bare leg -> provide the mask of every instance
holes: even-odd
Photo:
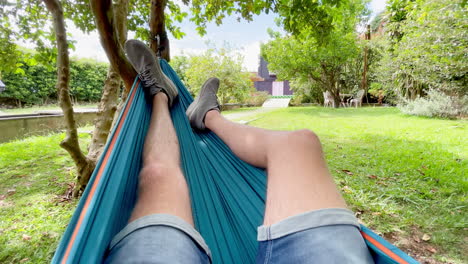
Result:
[[[139,177],[138,200],[130,218],[130,222],[146,215],[162,213],[178,216],[193,226],[193,221],[189,193],[186,181],[180,167],[180,151],[178,141],[169,112],[167,96],[163,93],[157,93],[153,99],[153,111],[149,130],[146,139],[143,152],[143,167]]]
[[[227,121],[218,111],[209,111],[205,118],[205,125],[223,140],[239,158],[255,166],[268,169],[267,197],[264,221],[264,225],[270,225],[288,217],[313,210],[328,208],[346,208],[346,204],[337,189],[324,160],[319,139],[314,133],[308,130],[292,131],[271,131],[247,126]]]

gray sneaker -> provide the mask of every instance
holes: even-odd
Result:
[[[206,130],[204,121],[206,113],[211,110],[215,110],[220,111],[220,109],[216,94],[218,90],[219,86],[219,78],[209,78],[203,85],[198,96],[191,105],[187,108],[186,114],[189,120],[192,127],[201,130]]]
[[[151,49],[141,41],[135,40],[128,40],[125,44],[125,51],[130,62],[138,73],[144,87],[148,89],[149,93],[154,96],[156,94],[162,91],[167,95],[169,102],[169,106],[171,106],[178,93],[177,87],[175,85],[162,71],[159,60]]]

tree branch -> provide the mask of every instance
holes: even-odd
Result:
[[[85,174],[94,169],[94,163],[89,161],[81,151],[78,139],[78,134],[74,117],[74,113],[69,93],[70,69],[67,38],[62,6],[58,0],[43,0],[47,8],[51,13],[53,17],[53,22],[58,52],[57,57],[57,85],[56,85],[59,97],[59,104],[63,112],[65,121],[67,127],[65,139],[60,144],[71,156],[77,167],[79,179],[83,173]]]
[[[107,141],[108,136],[113,123],[115,113],[118,108],[117,103],[119,95],[121,80],[117,71],[110,64],[107,76],[104,86],[102,95],[98,109],[98,115],[96,119],[92,139],[87,157],[95,162],[98,160]],[[114,3],[114,15],[116,22],[116,28],[120,44],[123,45],[127,38],[127,28],[128,0],[116,0]],[[85,179],[86,183],[90,179]]]
[[[113,5],[111,0],[91,0],[90,2],[92,10],[94,14],[96,22],[96,26],[99,32],[101,40],[101,43],[111,64],[118,72],[125,84],[127,92],[129,91],[133,83],[137,73],[127,59],[120,43],[119,42],[119,37],[117,33],[113,9]]]
[[[157,54],[159,48],[162,48],[161,57],[168,61],[170,60],[170,52],[169,39],[167,38],[167,34],[165,28],[165,15],[164,11],[168,0],[151,0],[151,4],[150,19],[149,23],[151,36],[150,44],[150,48]],[[158,42],[156,38],[158,35],[160,43],[158,47]]]

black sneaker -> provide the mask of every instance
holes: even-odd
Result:
[[[219,86],[219,79],[215,78],[209,78],[203,85],[198,96],[191,105],[187,108],[186,114],[189,120],[192,127],[202,131],[206,129],[204,122],[205,116],[207,112],[211,110],[215,110],[220,111],[219,103],[216,96]]]
[[[138,73],[144,87],[148,89],[149,93],[153,96],[162,91],[167,95],[170,107],[178,94],[177,86],[162,72],[159,61],[159,60],[151,49],[141,41],[135,40],[128,40],[125,44],[125,51],[130,62]]]

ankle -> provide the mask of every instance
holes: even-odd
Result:
[[[155,95],[154,95],[153,99],[153,103],[158,104],[164,104],[168,105],[168,97],[164,92],[160,92]]]
[[[218,110],[214,109],[212,109],[207,112],[205,116],[204,121],[206,127],[208,128],[212,127],[209,125],[212,124],[215,119],[219,117],[220,117],[220,112]]]

